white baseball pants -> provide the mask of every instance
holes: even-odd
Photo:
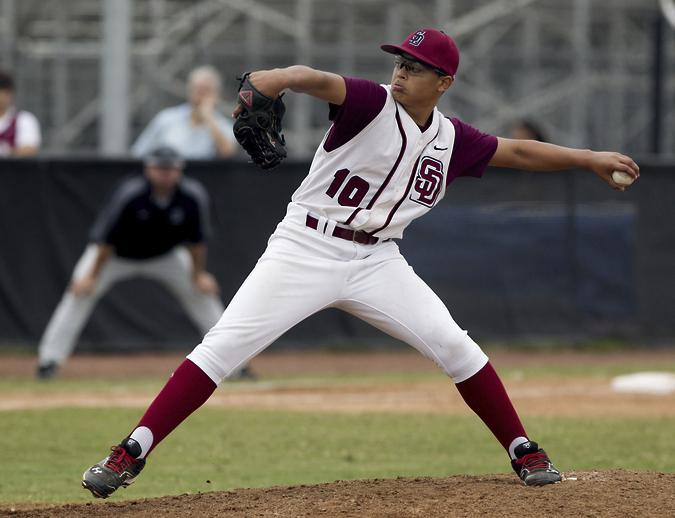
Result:
[[[204,294],[195,289],[191,279],[192,263],[189,253],[184,247],[177,247],[164,255],[149,259],[139,260],[125,259],[113,256],[104,264],[97,284],[92,294],[85,296],[75,296],[69,289],[65,293],[50,320],[39,345],[39,363],[43,365],[49,362],[63,363],[73,350],[77,339],[91,314],[97,302],[116,282],[133,277],[142,277],[158,281],[166,287],[178,300],[203,335],[222,315],[224,308],[218,296]],[[73,275],[74,279],[80,278],[90,272],[96,257],[96,244],[90,244],[76,265]]]
[[[386,241],[371,245],[363,245],[331,236],[335,223],[319,217],[318,229],[325,229],[324,234],[305,225],[307,212],[291,203],[288,213],[269,240],[267,249],[233,298],[220,319],[188,357],[217,384],[263,350],[290,328],[312,314],[329,307],[338,308],[356,316],[394,337],[407,343],[435,362],[457,383],[471,377],[487,363],[487,357],[476,343],[457,325],[440,299],[415,273],[400,253],[395,241]]]

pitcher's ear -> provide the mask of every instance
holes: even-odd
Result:
[[[440,79],[439,86],[439,91],[443,93],[444,92],[448,90],[452,85],[454,81],[454,77],[452,76],[444,76],[439,78]]]

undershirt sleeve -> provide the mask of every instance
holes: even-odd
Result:
[[[449,118],[455,128],[455,142],[449,168],[451,176],[455,177],[462,176],[470,176],[480,178],[483,174],[487,166],[497,149],[497,137],[480,131],[473,127],[455,118]]]
[[[346,95],[342,105],[329,104],[329,118],[333,123],[324,142],[324,149],[329,152],[336,149],[350,140],[360,132],[380,113],[387,99],[387,92],[382,86],[374,82],[362,79],[345,77]]]

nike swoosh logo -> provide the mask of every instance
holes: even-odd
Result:
[[[434,149],[437,150],[446,150],[449,148],[447,147],[438,147],[435,145],[434,144]]]

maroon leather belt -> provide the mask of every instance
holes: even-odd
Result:
[[[368,245],[377,243],[380,240],[376,237],[372,236],[366,232],[361,230],[357,231],[341,227],[335,226],[332,232],[332,236],[350,241]],[[319,221],[318,219],[308,214],[306,218],[306,226],[311,228],[317,230]]]

